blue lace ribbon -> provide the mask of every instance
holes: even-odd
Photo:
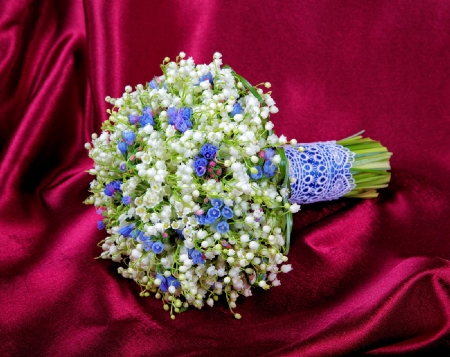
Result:
[[[289,172],[290,178],[295,177],[297,182],[291,184],[291,195],[289,199],[290,203],[305,204],[338,199],[352,190],[356,186],[350,171],[354,159],[354,155],[349,149],[337,144],[333,141],[303,144],[299,144],[295,147],[291,146],[284,146],[286,156],[289,161]],[[302,151],[298,150],[301,146],[304,150]]]

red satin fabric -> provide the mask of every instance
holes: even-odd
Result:
[[[2,250],[0,257],[0,351],[2,356],[268,356],[411,355],[450,355],[450,225],[449,221],[450,161],[450,3],[444,0],[404,2],[390,1],[194,1],[5,1],[0,1],[0,184],[0,239]],[[393,151],[392,183],[376,200],[343,200],[304,207],[296,216],[289,259],[295,269],[282,277],[282,285],[265,293],[255,288],[254,297],[239,299],[237,311],[244,317],[237,322],[224,305],[185,312],[172,321],[157,299],[139,297],[136,284],[116,274],[117,264],[93,259],[102,252],[96,245],[105,235],[96,228],[97,217],[93,207],[83,205],[91,177],[85,172],[92,164],[83,145],[107,117],[105,95],[120,96],[125,85],[143,83],[160,73],[159,65],[165,56],[173,58],[182,50],[201,64],[210,61],[215,50],[223,53],[224,61],[254,84],[269,80],[280,112],[272,117],[278,133],[304,142],[344,138],[362,129]]]

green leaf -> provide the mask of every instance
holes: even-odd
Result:
[[[284,250],[284,253],[287,254],[289,253],[290,245],[290,239],[292,230],[293,222],[293,216],[292,212],[289,211],[286,215],[285,222],[286,220],[286,231],[285,229],[286,234],[286,238]],[[289,203],[286,197],[283,198],[283,203]]]
[[[278,167],[280,176],[279,183],[282,179],[282,186],[287,188],[290,192],[289,168],[289,163],[286,157],[285,152],[283,148],[277,148],[277,152],[280,156],[281,159]],[[286,255],[289,251],[290,247],[290,238],[292,230],[293,220],[293,215],[290,211],[285,214],[283,221],[286,225],[285,227],[286,239],[285,243],[284,252]],[[283,204],[289,203],[287,198],[283,196]]]
[[[232,75],[241,82],[244,86],[245,87],[254,95],[263,106],[265,106],[265,103],[263,99],[253,86],[244,78],[236,73],[230,66],[226,65],[224,65],[223,68],[227,68],[231,70]]]
[[[281,159],[281,160],[278,166],[278,183],[284,183],[284,180],[286,176],[286,167],[287,163],[286,161],[286,157],[284,153],[284,149],[281,148],[277,148],[277,153],[280,155]]]

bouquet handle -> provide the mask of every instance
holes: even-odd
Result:
[[[392,155],[380,142],[367,138],[363,138],[360,132],[348,138],[338,141],[317,142],[283,146],[281,157],[280,173],[284,177],[282,185],[290,190],[290,196],[285,203],[298,204],[307,204],[337,199],[341,197],[360,198],[373,198],[378,196],[378,190],[387,187],[391,177],[389,160]],[[285,253],[289,251],[290,234],[292,229],[292,212],[286,218],[286,228],[287,236],[285,248]]]

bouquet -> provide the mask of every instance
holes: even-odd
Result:
[[[161,66],[162,74],[144,85],[126,86],[122,98],[105,98],[114,108],[108,109],[109,119],[103,122],[101,135],[92,134],[92,143],[84,144],[95,164],[88,172],[96,177],[90,184],[91,194],[84,203],[95,205],[100,218],[97,229],[106,230],[107,237],[98,244],[103,250],[100,257],[120,263],[119,274],[136,282],[141,288],[141,296],[154,295],[170,313],[172,319],[191,305],[200,309],[206,304],[212,307],[220,296],[224,296],[235,318],[242,318],[235,310],[238,295],[251,296],[254,286],[267,290],[280,284],[279,273],[288,273],[293,268],[287,264],[293,213],[300,211],[300,204],[336,199],[342,196],[366,198],[377,197],[377,189],[386,187],[390,179],[389,152],[377,141],[357,135],[336,142],[300,143],[275,134],[270,116],[279,112],[267,82],[253,86],[229,67],[222,65],[221,53],[215,53],[211,63],[197,65],[181,51],[175,62],[166,57]]]

